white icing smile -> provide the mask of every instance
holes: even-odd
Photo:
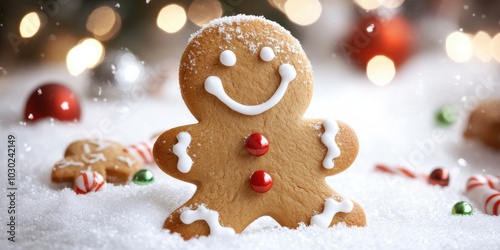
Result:
[[[216,97],[227,106],[237,112],[246,115],[258,115],[274,107],[283,97],[290,82],[296,78],[296,71],[293,65],[287,64],[282,64],[279,68],[279,73],[281,77],[280,85],[272,97],[263,103],[256,105],[245,105],[237,102],[227,95],[225,91],[220,78],[216,76],[209,76],[205,81],[205,90]],[[270,61],[275,57],[269,47],[264,47],[261,55],[261,59],[266,62]],[[224,60],[223,65],[227,64]],[[227,50],[222,53],[226,52]]]

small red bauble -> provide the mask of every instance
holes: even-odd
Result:
[[[262,134],[258,133],[254,133],[249,136],[248,137],[245,142],[245,146],[248,153],[254,156],[261,156],[267,153],[269,149],[269,145],[268,141]]]
[[[374,15],[368,17],[361,19],[352,32],[343,43],[339,44],[341,52],[352,60],[362,68],[365,69],[369,61],[374,57],[378,55],[382,55],[387,57],[392,60],[396,67],[400,66],[410,57],[413,47],[413,28],[404,16],[397,15],[387,19]]]
[[[258,170],[258,171],[253,172],[250,178],[250,184],[252,189],[256,192],[260,193],[264,193],[270,190],[273,184],[273,181],[271,175],[270,175],[266,172],[262,170]]]
[[[428,179],[429,184],[436,185],[444,186],[448,186],[449,182],[449,174],[447,170],[445,169],[438,168],[434,170],[433,170],[429,176]]]
[[[27,102],[25,107],[24,116],[25,121],[30,122],[34,122],[40,119],[50,117],[63,121],[74,121],[80,119],[80,104],[78,98],[72,90],[60,84],[52,83],[46,84],[39,87],[32,93]]]

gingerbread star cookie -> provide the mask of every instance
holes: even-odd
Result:
[[[365,226],[364,210],[355,202],[332,190],[326,182],[325,177],[337,174],[348,168],[356,158],[358,150],[358,140],[353,130],[343,122],[332,120],[307,120],[302,118],[312,96],[313,78],[310,63],[299,43],[290,33],[278,24],[259,17],[239,15],[214,20],[192,36],[181,59],[179,77],[182,96],[187,106],[199,123],[173,128],[161,134],[154,145],[153,154],[158,165],[166,173],[178,179],[195,184],[198,188],[192,198],[170,214],[164,223],[164,228],[182,235],[185,239],[203,235],[221,235],[239,233],[259,217],[270,216],[283,226],[295,228],[302,224],[329,227],[341,222],[351,226]]]
[[[114,183],[126,183],[131,177],[135,173],[142,168],[142,163],[130,154],[124,150],[123,146],[116,142],[101,140],[80,140],[70,144],[66,150],[64,159],[56,163],[53,168],[51,178],[53,182],[74,182],[81,173],[88,170],[98,172],[107,182]]]

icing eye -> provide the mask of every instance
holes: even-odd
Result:
[[[261,51],[260,52],[260,57],[263,61],[268,62],[269,62],[274,59],[275,55],[273,50],[269,47],[263,47]]]
[[[236,56],[233,51],[229,50],[224,50],[220,55],[219,59],[222,64],[229,67],[234,66],[236,62]]]

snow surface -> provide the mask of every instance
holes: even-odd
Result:
[[[361,228],[351,228],[341,225],[327,229],[302,226],[294,230],[281,227],[269,217],[257,220],[242,234],[225,237],[203,237],[187,241],[162,229],[163,220],[194,193],[194,187],[171,178],[152,165],[146,166],[155,173],[156,181],[153,185],[139,186],[132,184],[119,186],[109,185],[107,191],[78,196],[70,189],[50,182],[50,174],[53,164],[61,158],[67,145],[74,140],[98,135],[127,144],[146,140],[155,133],[177,126],[195,122],[181,99],[175,77],[166,82],[160,94],[155,96],[134,95],[124,100],[110,100],[94,99],[85,94],[88,87],[88,74],[76,78],[68,75],[63,67],[28,68],[9,71],[0,81],[0,153],[0,209],[0,246],[4,249],[260,249],[499,249],[500,218],[484,214],[476,203],[473,216],[451,216],[451,208],[458,201],[469,200],[464,194],[465,181],[471,174],[500,173],[500,153],[473,141],[465,141],[461,135],[469,110],[477,103],[477,98],[500,97],[499,64],[456,64],[438,53],[417,55],[398,72],[396,79],[386,87],[378,87],[368,82],[363,74],[335,60],[317,60],[310,58],[315,71],[315,92],[306,116],[312,118],[336,118],[347,122],[357,131],[361,146],[358,158],[351,168],[345,172],[327,179],[330,185],[341,194],[359,202],[366,210],[368,226]],[[25,101],[36,86],[50,79],[70,84],[79,95],[83,107],[82,120],[77,123],[65,123],[47,120],[27,125],[21,122]],[[12,133],[16,135],[17,152],[16,243],[7,242],[6,152],[7,135]],[[450,187],[431,186],[421,181],[376,172],[372,169],[377,162],[392,166],[402,163],[416,172],[428,173],[437,166],[447,167],[451,173]],[[447,129],[434,125],[434,112],[444,104],[457,106],[460,116],[458,122]],[[111,121],[111,128],[102,128],[103,121]]]

